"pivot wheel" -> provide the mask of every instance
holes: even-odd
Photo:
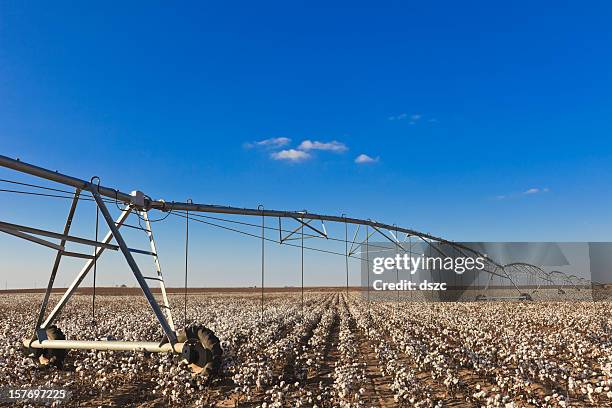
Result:
[[[25,351],[28,356],[32,356],[43,366],[49,366],[51,365],[61,369],[63,366],[64,361],[68,351],[64,349],[38,349],[30,348]],[[63,332],[56,326],[53,325],[46,328],[46,339],[51,340],[65,340],[66,338]],[[38,341],[38,334],[32,337],[32,341]]]
[[[208,376],[217,375],[221,366],[222,352],[219,340],[211,330],[201,325],[193,325],[179,331],[177,338],[178,342],[184,342],[183,348],[181,354],[184,361],[186,361],[194,375],[202,374]]]

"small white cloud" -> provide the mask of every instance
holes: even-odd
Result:
[[[285,137],[278,137],[274,138],[271,138],[253,142],[246,143],[243,145],[247,148],[259,147],[278,148],[286,145],[290,143],[292,139]]]
[[[347,146],[343,143],[337,141],[325,142],[314,141],[308,140],[304,140],[298,147],[298,149],[306,151],[313,150],[320,150],[338,152],[343,152],[348,150]]]
[[[293,149],[289,149],[285,150],[280,150],[282,151],[271,153],[270,157],[275,160],[284,160],[296,162],[303,161],[308,159],[312,156],[310,154],[304,151]]]
[[[406,118],[409,116],[405,113],[401,113],[401,114],[395,116],[391,116],[387,119],[390,120],[401,120]]]
[[[550,191],[549,188],[545,187],[546,188],[530,188],[526,190],[521,194],[525,195],[529,195],[542,193],[546,193]]]
[[[422,114],[418,114],[418,113],[410,115],[406,113],[402,113],[397,115],[388,117],[388,120],[399,120],[410,119],[410,124],[414,124],[415,123],[423,117]]]
[[[534,187],[528,189],[521,192],[517,192],[509,194],[495,196],[496,201],[497,200],[516,199],[521,197],[522,196],[527,196],[539,194],[546,193],[550,191],[550,189],[546,187],[544,188],[538,188]]]
[[[354,162],[358,164],[364,164],[377,162],[379,161],[379,157],[373,158],[365,154],[360,154],[355,158]]]

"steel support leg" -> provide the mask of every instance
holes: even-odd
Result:
[[[42,329],[40,334],[38,331],[44,318],[46,311],[49,299],[60,263],[63,251],[58,250],[55,259],[43,301],[41,305],[35,328],[36,333],[39,334],[39,339],[40,339],[43,332],[46,334],[46,330]],[[63,235],[68,235],[70,230],[75,211],[77,206],[80,194],[80,189],[76,189],[63,231]],[[63,247],[66,245],[66,239],[62,239],[59,246]]]
[[[489,288],[490,283],[493,279],[494,274],[490,274],[489,277],[489,278],[485,286],[484,291],[486,292]]]
[[[40,328],[46,328],[52,324],[68,301],[72,296],[83,280],[94,265],[94,260],[100,257],[106,247],[98,247],[96,251],[93,259],[88,260],[85,265],[71,284],[42,325],[40,325]],[[116,221],[117,228],[121,227],[131,212],[130,208],[126,206]],[[104,238],[102,242],[107,244],[111,242],[113,238],[113,234],[109,231]]]
[[[166,310],[166,314],[167,320],[173,331],[175,328],[172,316],[170,305],[167,294],[164,280],[159,259],[154,237],[153,235],[151,223],[149,219],[148,214],[145,210],[141,212],[143,218],[145,222],[146,233],[149,239],[150,243],[151,251],[154,255],[153,256],[156,269],[157,275],[159,279],[160,287],[164,304]]]
[[[131,252],[119,231],[102,198],[98,192],[95,186],[91,186],[91,192],[95,199],[98,206],[125,258],[140,286],[145,296],[162,327],[163,330],[172,346],[176,345],[177,339],[176,334],[169,324],[146,282]]]

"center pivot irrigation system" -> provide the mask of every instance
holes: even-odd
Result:
[[[448,251],[467,256],[483,257],[487,260],[484,270],[488,277],[487,288],[495,277],[509,283],[508,287],[518,292],[512,299],[531,300],[531,295],[518,287],[512,274],[527,274],[537,285],[531,285],[532,290],[538,290],[543,282],[547,284],[583,286],[591,282],[575,280],[561,272],[545,273],[538,267],[526,264],[501,265],[472,248],[431,235],[405,228],[369,220],[296,211],[268,210],[261,206],[254,209],[183,202],[154,200],[140,191],[134,191],[130,194],[100,185],[100,178],[95,177],[87,181],[29,164],[0,155],[0,166],[67,186],[73,189],[68,191],[15,181],[0,180],[26,187],[49,190],[54,193],[39,193],[20,190],[0,189],[4,192],[71,199],[71,204],[62,233],[0,221],[0,231],[55,250],[56,254],[48,284],[40,309],[33,335],[22,342],[27,352],[37,357],[41,364],[62,365],[68,349],[158,352],[179,353],[195,373],[214,374],[220,368],[222,351],[218,339],[213,332],[201,325],[193,325],[177,330],[168,298],[149,215],[150,210],[164,212],[163,220],[170,214],[187,219],[187,243],[189,219],[261,239],[261,312],[263,321],[264,269],[264,243],[270,242],[302,248],[302,308],[304,304],[304,248],[345,257],[347,292],[349,279],[349,258],[365,261],[368,266],[370,248],[377,246],[369,241],[374,234],[403,252],[412,254],[412,248],[406,244],[414,238],[440,255],[445,256]],[[105,250],[120,251],[137,281],[164,333],[163,341],[67,340],[61,330],[53,324],[88,273],[93,270],[94,280],[94,312],[95,308],[95,280],[97,261]],[[102,240],[98,240],[98,218],[96,218],[96,238],[92,240],[69,235],[77,204],[82,200],[93,201],[109,230]],[[86,258],[85,264],[48,316],[47,306],[62,257]],[[129,247],[120,231],[122,226],[144,230],[150,240],[150,250],[142,250]],[[344,243],[344,253],[304,246],[305,237]],[[156,276],[144,276],[134,258],[133,253],[151,256],[157,272]],[[242,216],[261,217],[261,224],[256,224],[202,215],[203,213]],[[344,239],[333,238],[326,230],[325,222],[344,225]],[[249,233],[221,225],[218,220],[240,225],[261,228],[261,235]],[[68,242],[93,247],[93,254],[66,251]],[[146,281],[154,281],[159,284],[162,300],[158,302]],[[113,219],[106,203],[121,205],[119,218]],[[139,226],[128,225],[126,221],[131,213],[139,217]],[[266,226],[266,218],[278,219],[278,228]],[[266,230],[278,231],[278,241],[265,235]],[[282,221],[297,223],[295,228],[283,229]],[[349,226],[355,229],[352,240],[349,240]],[[361,228],[366,236],[362,241],[359,235]],[[40,237],[51,238],[60,242],[53,242]],[[300,239],[302,244],[290,243]],[[480,300],[492,298],[481,295]],[[187,249],[186,245],[186,268],[187,272]],[[399,234],[406,234],[402,240]]]

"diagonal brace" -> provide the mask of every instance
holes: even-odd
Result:
[[[4,227],[0,225],[0,232],[2,232],[28,241],[33,242],[46,247],[54,249],[61,252],[65,249],[63,245],[59,245],[54,243],[22,232],[14,229]]]
[[[98,259],[105,250],[105,247],[98,247],[94,253],[94,257],[87,262],[73,281],[60,300],[44,322],[40,327],[43,328],[47,328],[57,317],[65,305],[75,292],[83,280],[87,275],[93,266],[96,259]],[[130,207],[126,206],[116,221],[117,228],[121,227],[131,212]],[[104,243],[110,243],[113,238],[113,234],[109,231],[101,242]]]
[[[105,220],[128,264],[140,286],[146,298],[149,303],[170,343],[173,347],[177,342],[177,337],[175,332],[170,325],[163,312],[159,306],[140,270],[131,252],[119,231],[105,204],[96,187],[91,185],[90,190]]]
[[[303,227],[306,227],[312,230],[321,236],[327,239],[329,239],[328,238],[327,234],[312,226],[307,222],[305,222],[300,219],[295,217],[290,217],[292,218],[298,222],[302,224]]]
[[[61,240],[73,242],[86,245],[99,247],[99,246],[107,248],[106,249],[116,250],[119,248],[115,245],[103,243],[83,238],[67,235],[69,234],[61,234],[50,231],[40,229],[21,225],[8,223],[6,222],[0,221],[0,229],[5,230],[12,230],[50,237],[51,238],[56,238]]]
[[[281,237],[281,239],[280,243],[282,243],[285,241],[289,240],[289,238],[297,232],[301,230],[305,226],[301,225],[296,228],[288,233],[285,237]],[[308,220],[305,224],[309,224],[312,220]]]
[[[44,318],[46,311],[49,299],[60,263],[63,251],[58,249],[54,262],[48,284],[43,301],[40,308],[35,328],[36,331],[38,331]],[[74,195],[68,215],[64,226],[63,235],[67,236],[70,230],[80,195],[81,190],[76,188]],[[66,240],[62,239],[60,243],[62,247],[66,244]]]

